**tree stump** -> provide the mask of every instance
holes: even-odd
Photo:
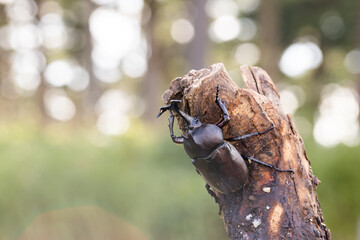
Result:
[[[198,116],[202,123],[218,123],[222,117],[221,111],[215,102],[216,89],[219,84],[221,87],[219,96],[227,107],[231,120],[223,129],[224,138],[235,137],[255,132],[261,132],[269,128],[273,123],[274,129],[263,134],[232,143],[243,157],[253,157],[282,169],[293,169],[294,173],[280,172],[254,162],[248,162],[249,174],[248,182],[241,190],[225,195],[210,189],[211,194],[219,205],[220,210],[219,214],[223,218],[226,231],[231,240],[240,239],[330,239],[330,232],[325,225],[322,213],[315,189],[320,182],[313,174],[302,139],[296,130],[290,116],[285,114],[280,103],[280,96],[273,82],[267,73],[259,67],[240,66],[247,89],[240,88],[231,80],[222,63],[218,63],[202,70],[191,70],[187,75],[174,79],[162,98],[167,105],[171,99],[182,99],[181,109],[192,116]],[[180,129],[185,124],[178,117]]]

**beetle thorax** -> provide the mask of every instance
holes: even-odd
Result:
[[[199,158],[205,158],[209,156],[217,147],[223,143],[223,136],[222,132],[220,128],[213,124],[204,124],[199,127],[196,127],[188,131],[184,139],[184,147],[186,151],[190,158],[194,159]]]

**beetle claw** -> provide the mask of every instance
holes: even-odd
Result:
[[[160,109],[159,113],[157,114],[156,118],[160,117],[165,111],[165,110]]]

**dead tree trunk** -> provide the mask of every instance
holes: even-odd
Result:
[[[239,191],[225,195],[215,191],[214,197],[220,208],[220,215],[223,219],[226,230],[231,240],[236,239],[330,239],[330,232],[326,227],[315,190],[320,181],[313,174],[302,140],[296,130],[290,116],[285,114],[280,104],[280,98],[272,80],[265,71],[257,67],[241,66],[241,72],[248,89],[241,89],[232,81],[222,64],[215,64],[208,68],[199,70],[192,70],[186,75],[171,82],[170,87],[163,95],[163,99],[166,104],[172,99],[182,99],[182,109],[193,116],[199,116],[201,123],[218,123],[221,119],[221,111],[215,102],[216,86],[221,85],[219,96],[225,103],[231,119],[229,124],[223,128],[224,139],[251,133],[264,131],[274,124],[275,128],[267,133],[232,143],[243,156],[254,157],[282,169],[294,169],[296,173],[279,172],[253,162],[248,164],[250,174],[247,184]],[[180,127],[184,124],[180,121]]]

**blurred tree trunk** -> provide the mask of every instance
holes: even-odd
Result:
[[[150,122],[155,121],[155,115],[158,109],[160,102],[159,94],[160,95],[161,84],[164,80],[164,64],[161,46],[159,44],[156,40],[156,36],[154,34],[154,30],[156,25],[158,8],[159,8],[158,1],[154,0],[150,0],[146,2],[150,8],[151,12],[151,17],[147,22],[144,27],[149,48],[150,48],[151,55],[148,61],[148,71],[144,78],[144,84],[142,84],[142,91],[146,105],[145,113],[143,117],[146,122]]]
[[[279,81],[280,74],[278,65],[280,57],[280,38],[281,34],[280,30],[279,11],[279,0],[267,0],[265,1],[261,1],[259,14],[260,26],[260,37],[261,59],[261,66],[266,69],[275,81]]]
[[[193,70],[181,78],[177,78],[172,81],[168,90],[163,95],[164,102],[168,104],[171,99],[182,99],[182,110],[200,118],[201,123],[220,123],[222,116],[221,111],[214,101],[217,85],[221,86],[219,96],[226,104],[231,120],[222,130],[225,139],[267,130],[271,125],[275,128],[264,134],[247,138],[232,143],[243,157],[253,157],[282,169],[293,169],[295,172],[280,172],[265,166],[249,161],[249,175],[247,183],[240,190],[225,194],[218,192],[214,189],[208,191],[214,197],[220,208],[220,214],[224,221],[225,228],[231,240],[250,239],[330,239],[330,232],[324,223],[324,219],[315,190],[320,182],[313,173],[307,156],[302,138],[297,132],[290,116],[285,114],[280,103],[279,94],[272,80],[266,72],[260,68],[243,66],[241,68],[243,79],[248,88],[240,89],[231,79],[222,64],[214,64],[208,68],[197,71]],[[180,129],[185,129],[183,123],[180,121]],[[225,170],[221,173],[226,174]]]
[[[7,60],[7,52],[1,48],[0,49],[0,87],[2,82],[3,81],[7,74],[8,64],[6,58]],[[0,27],[1,27],[6,24],[7,20],[7,19],[5,11],[5,5],[1,5],[0,3]]]
[[[360,1],[358,1],[357,4],[356,18],[355,31],[355,39],[356,43],[355,44],[355,48],[360,49]],[[360,74],[356,74],[355,76],[356,86],[356,90],[358,95],[359,103],[359,108],[360,106]],[[360,115],[359,113],[358,118],[359,124],[360,122]]]
[[[207,0],[193,0],[194,5],[190,5],[195,7],[195,9],[189,9],[189,12],[196,11],[196,15],[194,21],[194,26],[195,34],[193,39],[190,44],[189,49],[189,65],[190,69],[199,69],[204,67],[204,62],[207,44],[208,42],[208,37],[207,33],[208,27],[208,17],[205,10],[205,7],[207,3]]]
[[[46,111],[45,104],[45,100],[44,98],[47,86],[46,86],[44,74],[45,69],[43,69],[43,70],[40,74],[41,80],[40,78],[40,83],[36,92],[35,99],[36,104],[38,107],[41,113],[41,120],[40,118],[41,124],[46,124],[49,119],[49,118]],[[38,9],[40,9],[42,2],[42,0],[34,0],[38,8]],[[46,51],[42,45],[39,50],[40,52],[46,56]],[[40,23],[41,18],[40,20],[39,10],[38,11],[36,17],[37,21],[39,21]]]
[[[92,39],[89,27],[89,18],[91,14],[95,8],[95,4],[92,1],[84,0],[83,1],[85,7],[82,9],[78,9],[82,26],[82,28],[84,35],[84,39],[85,43],[82,52],[82,57],[81,62],[83,66],[89,74],[89,85],[86,90],[83,102],[83,110],[90,115],[94,114],[94,107],[103,90],[101,82],[94,76],[93,69],[92,56],[91,58],[92,50],[92,46],[91,39]]]

